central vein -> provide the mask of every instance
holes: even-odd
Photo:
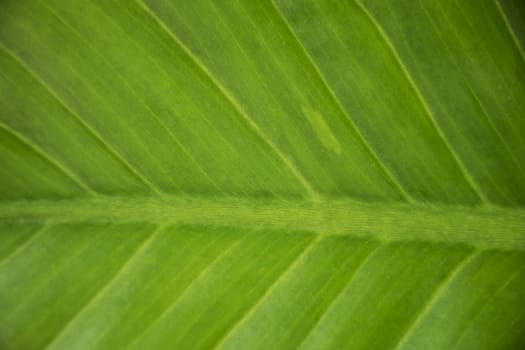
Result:
[[[0,203],[0,221],[44,221],[50,223],[85,222],[148,222],[212,226],[229,226],[268,229],[284,229],[290,231],[311,231],[326,235],[347,235],[391,241],[396,240],[412,240],[436,242],[463,243],[477,246],[525,250],[525,211],[521,209],[487,208],[468,208],[445,206],[419,206],[395,203],[368,203],[345,200],[336,200],[320,202],[264,200],[230,198],[226,199],[186,197],[156,198],[96,197],[86,199],[19,201]]]

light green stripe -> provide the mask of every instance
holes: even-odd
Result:
[[[334,234],[341,234],[385,240],[417,240],[435,242],[466,243],[474,246],[518,249],[525,250],[525,211],[521,209],[494,207],[472,208],[429,205],[409,205],[398,203],[366,203],[348,200],[340,200],[313,202],[237,199],[171,197],[166,199],[114,197],[101,197],[85,200],[74,200],[52,201],[41,200],[31,201],[17,201],[0,203],[0,220],[11,221],[25,220],[38,222],[44,220],[51,223],[88,221],[93,222],[150,222],[167,224],[174,223],[213,226],[262,227],[276,229],[307,230],[329,235]]]

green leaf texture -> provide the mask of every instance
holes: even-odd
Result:
[[[0,349],[521,349],[525,348],[525,10],[523,0],[190,0],[1,0],[0,5]]]

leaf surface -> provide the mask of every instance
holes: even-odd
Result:
[[[521,349],[525,343],[525,94],[525,8],[519,0],[317,1],[267,0],[263,1],[81,0],[3,0],[0,5],[0,343],[1,349],[248,349]]]

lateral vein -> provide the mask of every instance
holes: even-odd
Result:
[[[430,121],[457,164],[458,167],[463,176],[474,192],[480,199],[483,203],[488,204],[490,202],[484,194],[479,186],[475,181],[470,173],[456,152],[443,132],[430,108],[427,103],[405,65],[384,30],[364,5],[362,4],[360,0],[355,0],[355,2],[375,27],[387,46],[391,51],[412,88],[425,111]]]
[[[248,114],[241,105],[222,83],[219,82],[211,72],[176,35],[151,9],[140,0],[136,0],[139,5],[162,27],[173,40],[195,63],[208,77],[240,115],[264,142],[275,152],[304,188],[313,200],[319,200],[321,196],[313,187],[297,167],[271,139],[265,134]]]

